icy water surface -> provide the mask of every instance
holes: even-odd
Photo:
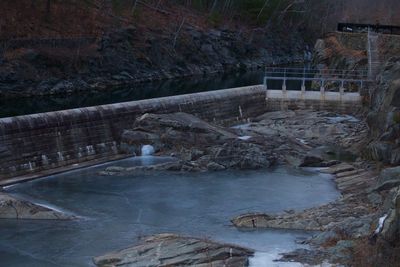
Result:
[[[107,165],[103,165],[53,176],[7,188],[7,191],[43,204],[51,205],[83,217],[77,221],[28,221],[0,220],[0,266],[92,266],[92,257],[135,244],[140,236],[169,232],[189,235],[246,246],[257,250],[256,257],[252,262],[253,266],[263,266],[262,261],[272,255],[299,247],[294,240],[307,238],[311,233],[293,231],[263,230],[249,231],[241,231],[231,226],[229,220],[236,215],[253,211],[280,212],[285,209],[302,209],[331,201],[337,198],[338,194],[329,176],[307,171],[282,168],[271,170],[249,171],[234,171],[178,174],[168,172],[117,177],[98,176],[96,173]],[[107,164],[114,166],[148,164],[167,160],[151,157],[125,160]]]

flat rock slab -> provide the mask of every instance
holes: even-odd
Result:
[[[4,193],[0,193],[0,219],[25,219],[48,220],[69,220],[76,219],[77,217],[60,212],[47,207],[42,206],[25,200],[21,200]]]
[[[253,250],[248,249],[232,245],[213,242],[208,240],[190,237],[184,237],[171,234],[160,234],[145,239],[141,244],[118,251],[109,253],[103,256],[95,257],[93,260],[96,265],[100,267],[111,267],[115,266],[136,267],[162,267],[187,266],[204,267],[208,266],[219,267],[227,266],[232,267],[239,267],[248,266],[248,258],[254,254]]]
[[[324,173],[332,174],[336,175],[337,174],[346,172],[353,171],[355,170],[354,166],[351,165],[346,163],[341,163],[343,164],[336,165],[320,171]]]

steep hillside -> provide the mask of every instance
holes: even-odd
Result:
[[[335,29],[337,21],[364,22],[375,23],[376,18],[385,23],[395,23],[397,18],[392,11],[400,8],[398,3],[391,0],[384,0],[378,3],[368,1],[288,0],[235,0],[225,1],[205,0],[199,1],[129,0],[21,0],[17,1],[3,1],[0,11],[0,96],[5,97],[70,93],[75,91],[107,89],[115,85],[166,78],[258,67],[268,64],[290,63],[303,60],[303,54],[319,35]],[[365,60],[365,52],[359,51],[354,54],[355,65],[362,65]],[[329,44],[332,48],[329,53],[348,52],[340,47],[335,47],[335,40],[331,39]]]
[[[105,89],[115,85],[159,79],[225,71],[231,69],[243,69],[251,67],[260,67],[266,64],[275,64],[292,62],[302,60],[303,52],[306,46],[299,30],[289,35],[282,29],[256,28],[250,23],[228,20],[228,16],[217,21],[207,13],[188,8],[183,5],[165,4],[159,6],[142,2],[136,6],[115,6],[109,1],[97,1],[84,5],[78,5],[78,1],[51,1],[50,9],[45,5],[45,1],[38,1],[41,5],[29,7],[10,3],[8,8],[17,12],[4,12],[3,36],[8,38],[0,43],[1,50],[0,57],[0,94],[5,97],[69,93],[80,90]],[[27,24],[25,18],[31,18]],[[11,22],[18,19],[18,23]]]

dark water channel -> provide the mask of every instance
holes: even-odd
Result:
[[[73,94],[65,96],[53,96],[7,99],[0,99],[0,117],[5,117],[29,114],[60,110],[99,105],[139,100],[167,96],[184,94],[246,86],[260,84],[263,82],[264,70],[252,71],[220,74],[204,76],[198,76],[179,79],[173,79],[154,82],[131,85],[126,85],[102,91],[81,92],[78,94]]]
[[[144,158],[139,157],[57,175],[7,188],[11,193],[82,216],[83,219],[75,221],[28,221],[0,220],[0,266],[28,266],[32,267],[63,266],[92,266],[91,257],[135,244],[140,236],[159,233],[175,233],[210,238],[214,240],[243,245],[257,250],[256,256],[251,262],[252,266],[282,266],[268,264],[278,253],[300,247],[295,241],[308,237],[311,233],[296,231],[264,230],[250,231],[242,231],[230,226],[229,220],[236,215],[252,211],[281,212],[286,209],[302,209],[328,202],[337,198],[338,194],[330,176],[309,171],[280,168],[272,170],[248,171],[233,171],[202,173],[156,173],[115,177],[100,176],[96,173],[107,165],[128,166],[158,162],[167,160],[159,158]]]
[[[80,92],[76,94],[61,96],[50,96],[8,99],[0,99],[0,117],[7,117],[69,109],[115,103],[154,98],[168,96],[208,91],[262,84],[265,73],[263,69],[259,70],[216,74],[204,76],[197,76],[178,79],[172,79],[153,82],[122,86],[100,91]],[[288,90],[300,90],[301,85],[301,81],[288,81],[287,86]],[[282,89],[282,81],[268,81],[268,88],[273,89]],[[311,83],[307,83],[307,91],[311,88]],[[302,67],[298,65],[290,65],[290,67]]]

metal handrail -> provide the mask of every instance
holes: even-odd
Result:
[[[264,69],[278,69],[295,70],[299,70],[316,71],[340,71],[353,72],[368,71],[368,69],[360,70],[347,70],[329,69],[312,69],[296,67],[267,67]]]
[[[266,71],[266,73],[278,73],[295,74],[302,74],[300,75],[309,74],[320,74],[324,75],[329,74],[349,75],[354,75],[363,76],[367,76],[363,73],[352,73],[334,72],[297,72],[279,71]]]
[[[302,69],[286,68],[266,68],[265,71],[268,72],[278,72],[285,73],[283,72],[292,73],[302,73],[366,73],[369,71],[367,70],[336,70],[332,69],[328,70],[306,69]]]
[[[332,76],[336,76],[342,78],[351,78],[368,79],[368,70],[348,70],[326,69],[320,70],[316,69],[296,68],[284,68],[267,67],[265,70],[265,76],[274,75],[272,76],[280,75],[284,77],[297,76],[303,77],[312,76],[328,77]]]

